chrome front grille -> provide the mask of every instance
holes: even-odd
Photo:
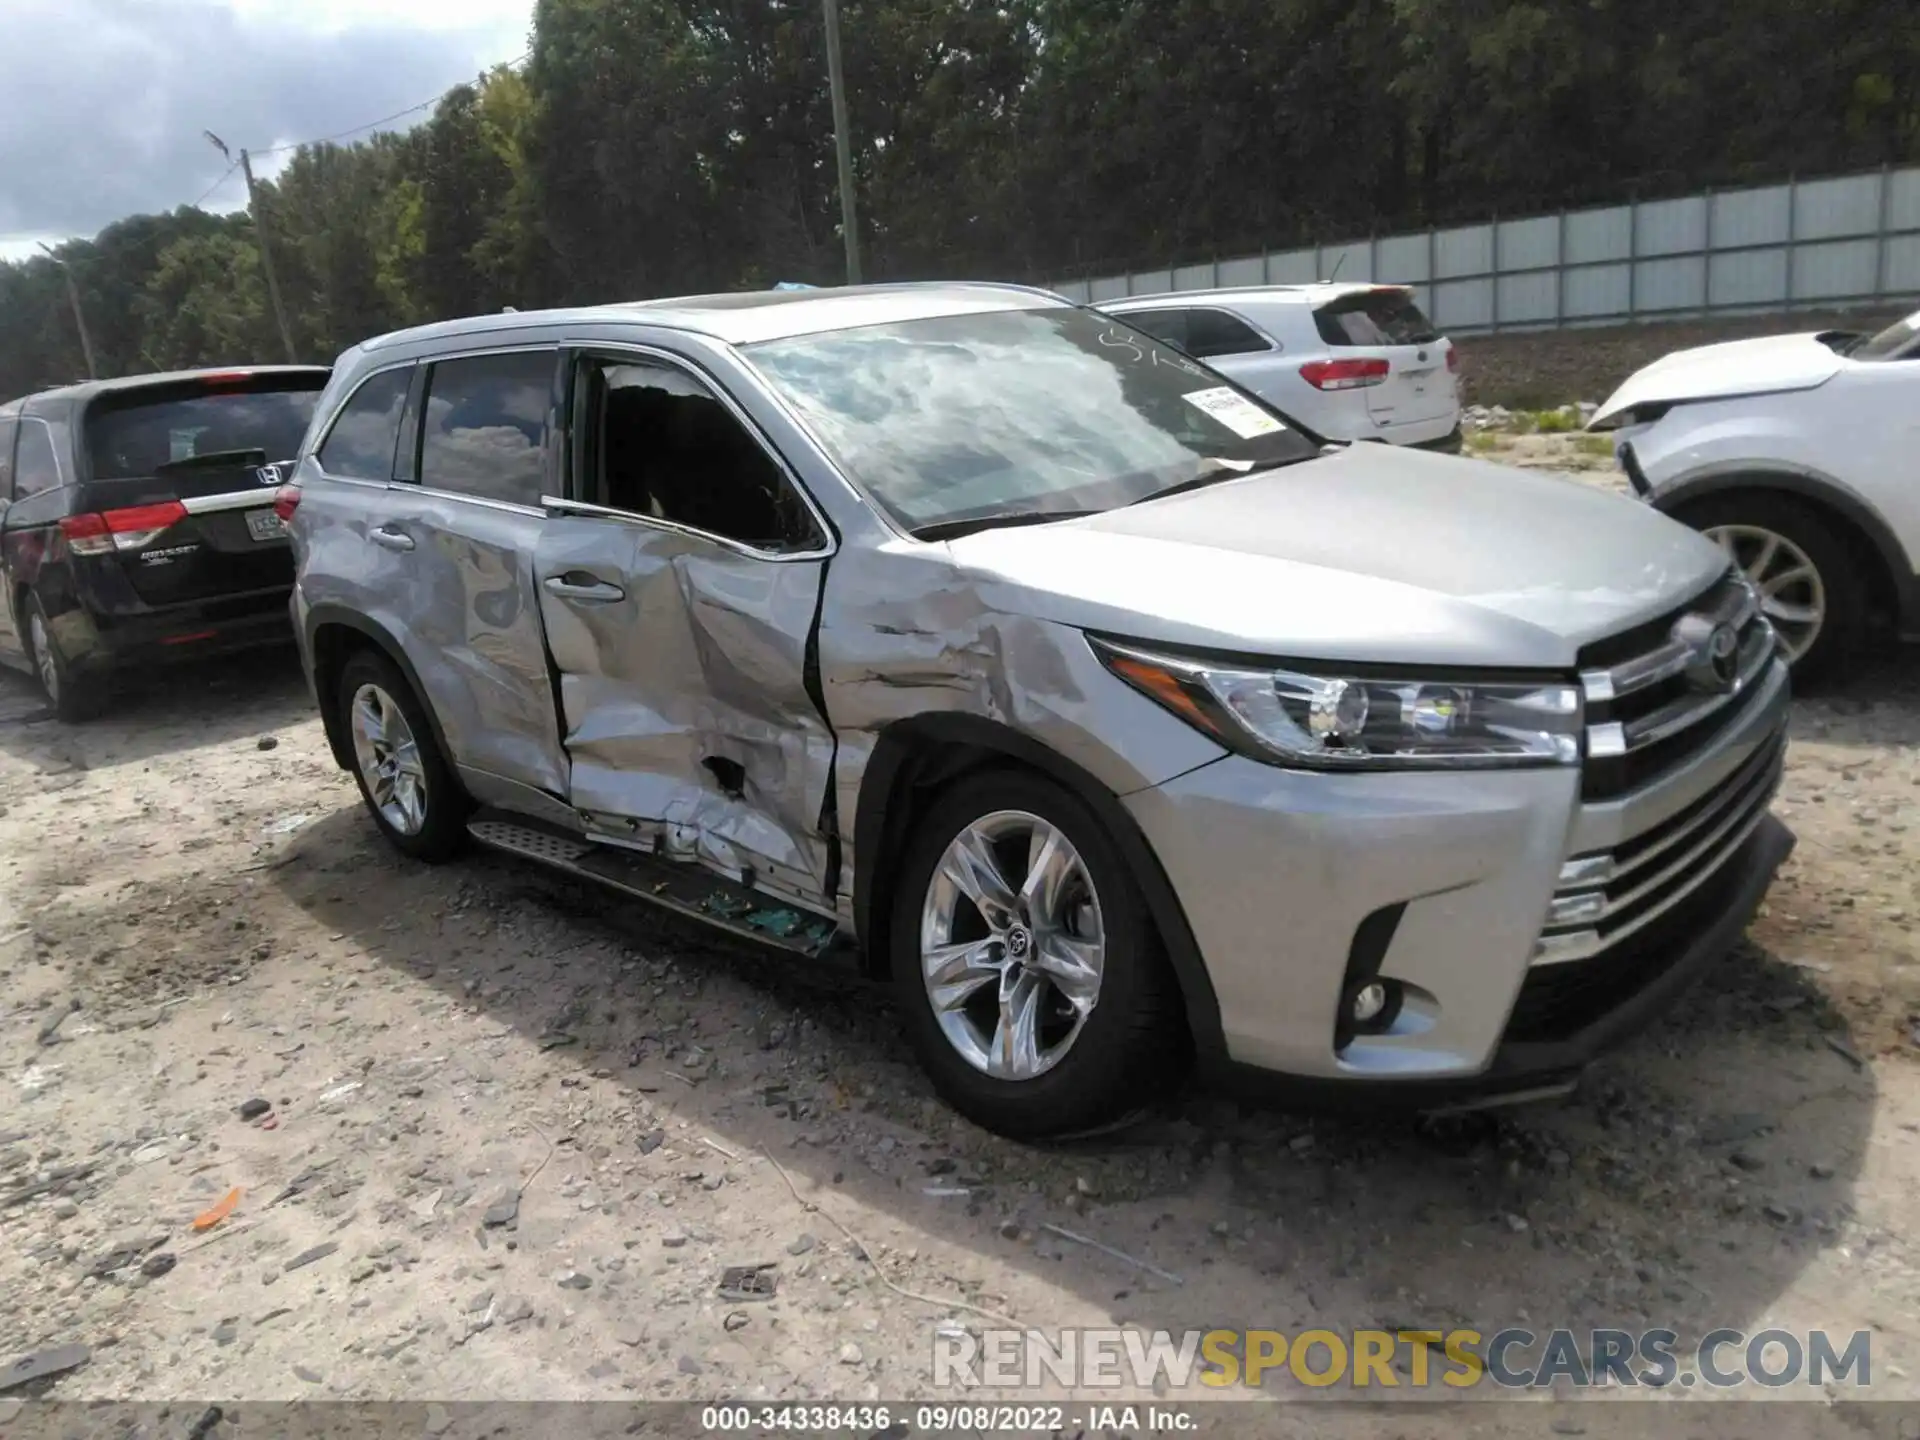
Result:
[[[1583,795],[1587,800],[1607,799],[1633,790],[1707,745],[1724,724],[1739,714],[1773,659],[1776,640],[1751,584],[1732,571],[1689,607],[1635,634],[1598,647],[1580,673],[1587,717]]]
[[[1544,930],[1536,943],[1532,963],[1541,967],[1587,959],[1612,949],[1677,906],[1718,872],[1762,821],[1780,781],[1785,750],[1785,732],[1776,732],[1742,767],[1702,799],[1614,849],[1574,856],[1563,863]]]

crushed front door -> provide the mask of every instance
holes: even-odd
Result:
[[[555,509],[545,522],[536,555],[536,574],[548,643],[559,681],[573,804],[596,834],[632,842],[815,905],[832,906],[829,841],[823,819],[833,758],[833,738],[808,690],[808,647],[819,604],[825,561],[756,556],[701,536],[632,520]]]

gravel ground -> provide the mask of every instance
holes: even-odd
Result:
[[[1021,1148],[972,1129],[932,1098],[880,997],[832,973],[760,956],[560,878],[482,855],[427,869],[389,853],[331,760],[290,656],[147,688],[102,723],[71,729],[45,719],[17,676],[0,681],[0,1287],[0,1360],[61,1344],[92,1346],[89,1364],[27,1390],[67,1399],[509,1399],[926,1396],[935,1330],[1011,1317],[1030,1326],[1473,1327],[1872,1328],[1877,1395],[1918,1395],[1920,1132],[1920,679],[1909,655],[1823,700],[1797,702],[1781,812],[1801,838],[1749,940],[1674,1015],[1594,1071],[1566,1103],[1448,1121],[1307,1119],[1181,1094],[1132,1132],[1066,1149]],[[725,1268],[766,1265],[779,1287],[772,1299],[722,1299]],[[1567,469],[1572,449],[1532,436],[1503,457]],[[1150,1264],[1140,1269],[1044,1228],[1051,1223]],[[232,1214],[200,1233],[193,1220],[237,1189]]]

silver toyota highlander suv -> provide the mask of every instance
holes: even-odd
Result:
[[[1654,1014],[1737,939],[1794,841],[1768,810],[1781,766],[1788,683],[1753,592],[1710,541],[1630,500],[1516,470],[1370,445],[1330,446],[1218,375],[1117,320],[1036,291],[983,284],[733,295],[471,319],[375,338],[341,356],[279,506],[298,556],[294,621],[333,752],[394,846],[432,862],[472,839],[749,936],[813,965],[844,958],[891,982],[904,1028],[942,1095],[983,1125],[1018,1136],[1084,1132],[1169,1091],[1192,1059],[1216,1080],[1265,1078],[1293,1097],[1469,1103],[1563,1090],[1592,1055]]]

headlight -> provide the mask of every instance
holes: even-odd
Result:
[[[1491,683],[1392,679],[1236,667],[1095,641],[1096,652],[1115,675],[1230,748],[1270,763],[1321,769],[1464,769],[1578,764],[1582,728],[1581,699],[1575,687],[1549,682]]]

